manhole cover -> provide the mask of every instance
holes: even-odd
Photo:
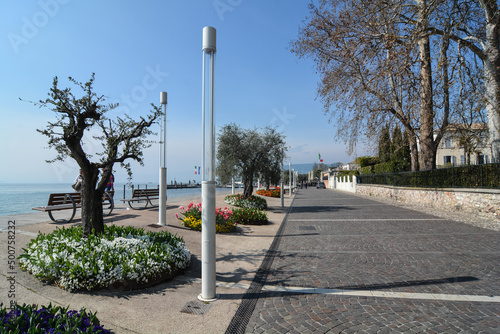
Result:
[[[150,224],[146,226],[149,226],[147,227],[159,228],[164,227],[164,226],[157,224]]]
[[[299,230],[307,231],[316,230],[316,227],[312,226],[299,226]]]
[[[206,303],[199,301],[190,301],[185,305],[181,311],[181,312],[185,313],[201,315],[205,314],[209,309],[210,309],[211,305],[210,303]]]

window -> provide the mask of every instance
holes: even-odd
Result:
[[[460,158],[460,164],[463,165],[465,164],[465,159],[464,155],[461,155]]]
[[[446,138],[445,143],[445,148],[451,148],[452,142],[451,138]]]
[[[454,165],[456,164],[456,160],[457,160],[455,156],[444,156],[444,165],[448,164],[452,164]]]
[[[489,156],[487,155],[479,155],[478,158],[478,164],[488,164],[489,162]]]

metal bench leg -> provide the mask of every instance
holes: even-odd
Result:
[[[114,208],[114,202],[113,198],[109,193],[105,192],[106,197],[107,196],[103,201],[103,215],[105,216],[109,216],[113,210]],[[104,207],[108,204],[108,208]],[[109,210],[109,212],[106,211]]]
[[[75,217],[76,211],[76,204],[73,198],[69,195],[67,195],[71,201],[72,203],[73,208],[72,209],[72,213],[71,217],[67,220],[61,219],[55,219],[52,214],[52,211],[48,211],[48,214],[50,218],[53,222],[57,222],[68,223]],[[62,209],[61,211],[63,211]]]
[[[128,201],[128,204],[130,208],[134,210],[141,209],[145,209],[147,207],[148,201],[149,200],[143,200],[145,201],[145,205],[140,207],[139,208],[139,204],[138,206],[137,204],[135,208],[132,204],[132,202],[136,202],[134,201]],[[136,201],[139,203],[142,201]]]

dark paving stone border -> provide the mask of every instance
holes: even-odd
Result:
[[[231,321],[225,333],[228,334],[240,334],[244,333],[258,301],[264,284],[265,284],[268,274],[278,249],[282,235],[286,225],[288,216],[293,206],[295,199],[295,195],[271,245],[265,256],[263,261],[256,274],[252,283],[242,299],[241,303]]]

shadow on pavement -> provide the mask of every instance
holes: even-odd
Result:
[[[358,209],[354,207],[340,206],[302,206],[304,207],[297,206],[299,207],[295,206],[291,209],[290,213],[317,213],[332,212],[347,211],[351,211],[356,210]]]
[[[336,287],[336,289],[351,290],[370,290],[387,289],[403,287],[418,286],[428,285],[447,284],[459,283],[475,281],[479,281],[479,279],[475,277],[469,276],[461,276],[457,277],[450,277],[437,279],[417,280],[397,282],[388,283],[372,284],[364,285],[366,284]]]

